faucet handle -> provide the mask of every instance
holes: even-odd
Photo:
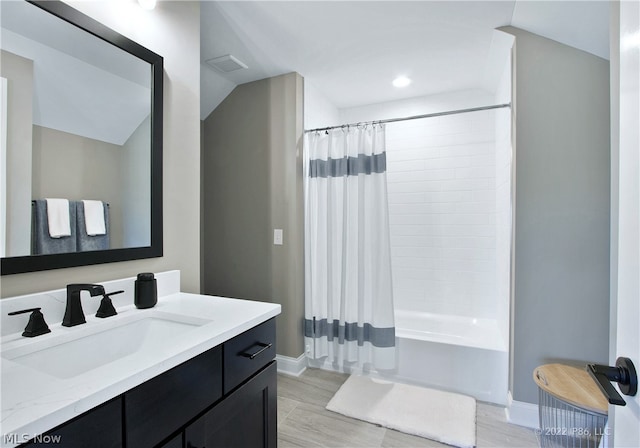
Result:
[[[31,312],[29,319],[22,336],[27,337],[34,337],[51,332],[45,320],[40,307],[37,307],[8,313],[10,316],[22,314]]]
[[[107,294],[103,294],[99,308],[96,313],[96,317],[100,318],[104,318],[112,316],[117,314],[117,313],[110,298],[110,296],[126,292],[123,290],[118,291],[112,292]]]

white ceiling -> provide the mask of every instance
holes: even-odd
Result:
[[[202,118],[206,117],[236,85],[297,70],[338,108],[342,108],[464,89],[485,88],[484,77],[494,29],[501,26],[510,25],[547,37],[608,59],[609,5],[607,1],[484,1],[204,1],[201,6]],[[205,60],[231,53],[247,65],[249,69],[223,74],[208,66]],[[405,89],[394,88],[390,81],[400,73],[412,77],[413,83]]]

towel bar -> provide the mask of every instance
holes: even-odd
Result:
[[[31,202],[33,203],[30,205],[35,206],[36,204],[36,200],[32,200]],[[104,202],[104,205],[105,203],[107,207],[110,207],[110,203]]]

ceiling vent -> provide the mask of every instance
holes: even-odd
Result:
[[[206,62],[211,66],[220,71],[226,73],[242,69],[247,69],[248,66],[233,56],[229,54],[226,55],[207,60]]]

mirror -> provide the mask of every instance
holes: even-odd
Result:
[[[60,1],[1,1],[0,132],[0,248],[2,275],[162,256],[162,110],[163,58]],[[54,234],[56,211],[63,217],[62,236]],[[66,199],[58,210],[48,198]],[[97,224],[98,231],[88,231]]]

